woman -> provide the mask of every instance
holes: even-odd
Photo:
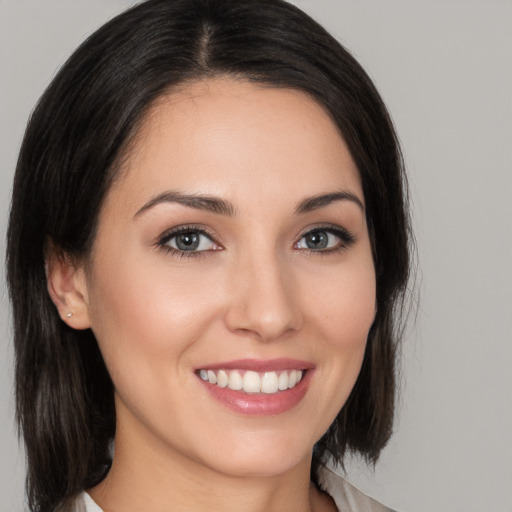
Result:
[[[17,416],[25,441],[28,464],[27,493],[31,510],[125,510],[388,510],[351,487],[325,467],[327,460],[339,465],[351,451],[374,463],[391,435],[395,388],[394,373],[399,309],[408,274],[408,225],[400,151],[388,114],[369,78],[351,56],[318,25],[295,7],[276,0],[149,0],[105,24],[74,53],[45,92],[29,123],[17,167],[8,235],[8,278],[15,328]]]

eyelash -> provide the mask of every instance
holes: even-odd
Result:
[[[356,237],[346,229],[339,226],[327,225],[320,225],[306,231],[300,235],[299,240],[302,240],[305,236],[320,233],[327,233],[336,236],[340,241],[335,247],[317,250],[311,249],[302,249],[303,252],[320,256],[326,256],[330,254],[336,253],[349,249],[356,241]],[[299,243],[297,241],[294,246]]]
[[[211,242],[216,243],[215,236],[203,227],[192,225],[184,225],[166,232],[159,238],[156,244],[157,247],[178,258],[198,258],[206,256],[206,254],[212,250],[192,251],[185,251],[174,248],[168,245],[170,240],[180,235],[192,233],[202,235],[208,238]],[[356,240],[355,236],[342,227],[329,225],[321,225],[308,230],[301,234],[298,241],[293,244],[294,248],[305,236],[320,233],[327,233],[336,236],[341,241],[335,247],[317,250],[311,249],[298,249],[302,252],[323,256],[343,251],[352,246]]]
[[[203,227],[192,225],[185,225],[171,230],[163,234],[158,240],[156,245],[160,248],[174,256],[180,258],[198,258],[204,256],[208,251],[182,251],[174,248],[168,245],[169,241],[178,236],[184,234],[194,233],[205,236],[215,244],[215,236]]]

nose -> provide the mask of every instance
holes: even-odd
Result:
[[[240,262],[230,272],[230,286],[231,296],[225,319],[228,330],[245,334],[262,341],[271,341],[276,340],[291,332],[300,330],[302,323],[302,317],[299,299],[291,271],[274,255],[264,257],[261,253],[257,256]]]

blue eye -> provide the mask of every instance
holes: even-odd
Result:
[[[352,244],[355,240],[353,236],[342,228],[328,228],[316,228],[303,235],[295,245],[295,249],[304,249],[312,251],[327,251],[346,248]]]
[[[202,230],[184,227],[173,231],[163,236],[158,243],[158,245],[178,253],[194,253],[217,250],[220,250],[220,246],[215,242],[212,239],[207,233]]]

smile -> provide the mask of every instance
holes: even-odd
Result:
[[[200,369],[198,374],[201,379],[221,388],[228,388],[234,391],[239,391],[252,394],[256,393],[275,394],[289,389],[293,389],[302,379],[303,375],[303,371],[294,369],[288,370],[260,372],[239,369],[227,370]]]

